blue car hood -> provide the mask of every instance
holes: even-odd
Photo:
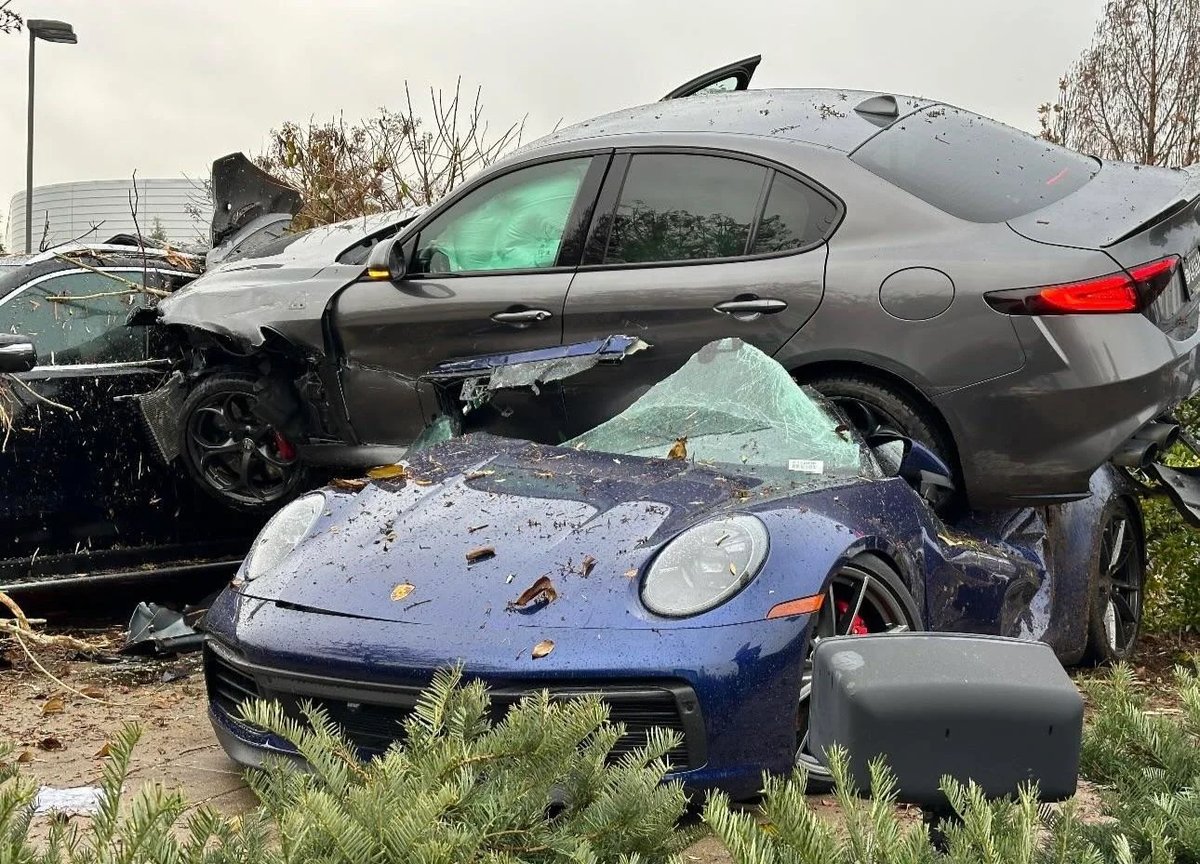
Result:
[[[429,449],[410,462],[407,480],[375,481],[359,492],[328,491],[330,505],[310,537],[273,571],[243,585],[244,595],[331,614],[418,624],[462,622],[464,626],[497,626],[497,617],[514,626],[657,627],[665,622],[644,610],[638,598],[641,569],[664,543],[686,526],[718,512],[748,508],[769,498],[800,493],[799,480],[780,489],[757,478],[717,472],[687,462],[583,452],[473,434]],[[515,609],[509,605],[542,576],[549,578],[558,599]]]

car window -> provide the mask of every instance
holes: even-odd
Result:
[[[768,168],[759,165],[721,157],[685,154],[635,154],[631,161],[612,221],[604,263],[645,263],[698,260],[744,255]]]
[[[421,230],[414,259],[413,271],[422,274],[443,274],[555,267],[570,213],[591,161],[591,156],[542,164],[514,171],[489,182],[470,193],[435,218]]]
[[[808,186],[789,176],[776,172],[773,177],[763,213],[759,223],[751,250],[752,254],[765,254],[801,248],[820,242],[831,230],[837,221],[838,209],[834,203]]]
[[[885,180],[949,214],[968,221],[986,223],[1001,222],[1035,211],[1066,197],[1083,186],[1100,170],[1098,161],[981,116],[937,104],[899,121],[873,137],[851,155],[852,160]]]
[[[144,330],[124,326],[132,306],[141,300],[141,294],[127,292],[128,285],[100,273],[74,272],[48,278],[11,294],[0,306],[0,332],[31,336],[37,348],[40,365],[69,365],[145,360]],[[143,283],[141,271],[125,271],[113,274],[139,285]]]

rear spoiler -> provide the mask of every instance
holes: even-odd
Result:
[[[1169,220],[1197,202],[1200,197],[1200,165],[1192,165],[1179,169],[1187,174],[1188,178],[1179,194],[1179,198],[1157,213],[1106,244],[1102,248],[1114,246],[1139,234],[1162,222]]]

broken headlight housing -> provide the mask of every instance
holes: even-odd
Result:
[[[766,558],[769,542],[767,529],[758,518],[744,513],[708,520],[683,531],[667,544],[653,560],[644,577],[641,589],[642,602],[653,613],[669,617],[685,617],[699,614],[721,605],[740,591],[756,576]]]
[[[243,570],[243,578],[248,581],[267,573],[279,564],[309,533],[325,506],[325,497],[320,493],[312,493],[296,499],[277,512],[267,523],[258,535],[247,556]]]

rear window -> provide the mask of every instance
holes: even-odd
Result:
[[[986,118],[944,105],[935,105],[902,120],[870,139],[850,156],[853,161],[896,186],[958,218],[979,223],[1003,222],[1048,206],[1082,188],[1099,170],[1098,160],[1074,152]]]

